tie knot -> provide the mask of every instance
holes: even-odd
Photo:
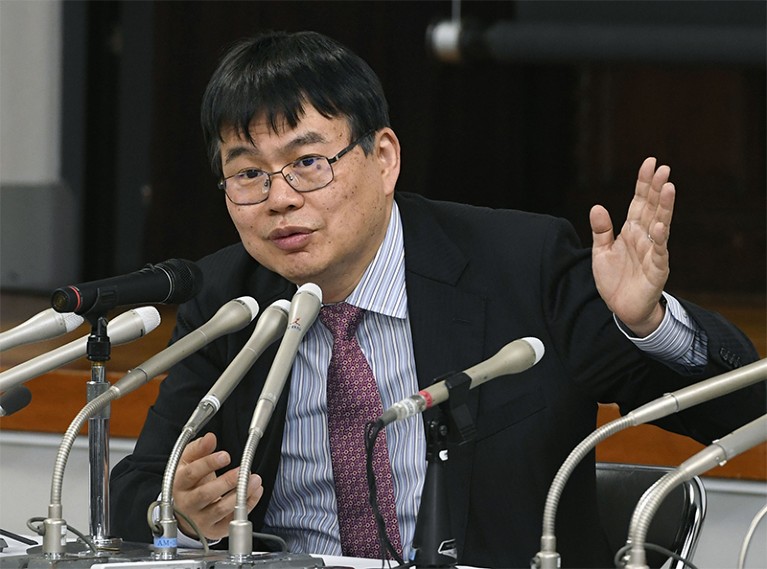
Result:
[[[335,340],[336,339],[350,340],[354,335],[357,327],[361,321],[364,313],[363,309],[344,302],[323,306],[320,311],[320,320],[331,332]]]

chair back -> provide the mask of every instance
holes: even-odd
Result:
[[[672,469],[667,467],[597,462],[596,467],[598,509],[610,549],[615,553],[626,544],[631,517],[640,498],[649,487]],[[695,550],[706,511],[706,492],[701,480],[697,476],[675,488],[666,498],[655,513],[648,530],[645,543],[658,545],[676,553],[686,560],[691,560]],[[659,568],[670,559],[661,553],[647,549],[646,556],[649,568]],[[685,563],[672,561],[669,569],[684,569]]]

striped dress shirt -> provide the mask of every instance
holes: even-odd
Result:
[[[291,551],[333,555],[342,555],[327,425],[326,380],[332,345],[332,335],[318,320],[307,333],[300,347],[292,372],[279,469],[272,497],[266,514],[264,531],[278,535],[285,539]],[[364,309],[366,313],[357,331],[357,338],[374,374],[384,408],[417,392],[418,387],[407,306],[402,228],[398,208],[394,203],[388,228],[382,245],[359,283],[346,302]],[[405,558],[409,557],[426,466],[426,441],[421,417],[417,416],[387,426],[386,435],[394,482],[397,514]]]

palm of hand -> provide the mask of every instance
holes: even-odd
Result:
[[[668,182],[669,168],[665,166],[655,169],[655,159],[649,157],[640,168],[634,197],[630,205],[626,221],[617,237],[613,237],[613,228],[608,211],[603,207],[598,205],[591,209],[590,219],[594,241],[592,253],[592,268],[598,291],[610,310],[623,322],[638,335],[645,335],[653,331],[660,324],[663,314],[659,301],[669,274],[669,258],[667,246],[675,194],[674,185]]]

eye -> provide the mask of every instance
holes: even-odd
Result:
[[[295,169],[309,168],[319,166],[319,162],[324,159],[324,157],[315,155],[308,155],[310,156],[305,156],[298,159],[292,164]]]
[[[264,175],[264,171],[253,168],[248,169],[236,173],[233,177],[239,181],[252,180]]]

